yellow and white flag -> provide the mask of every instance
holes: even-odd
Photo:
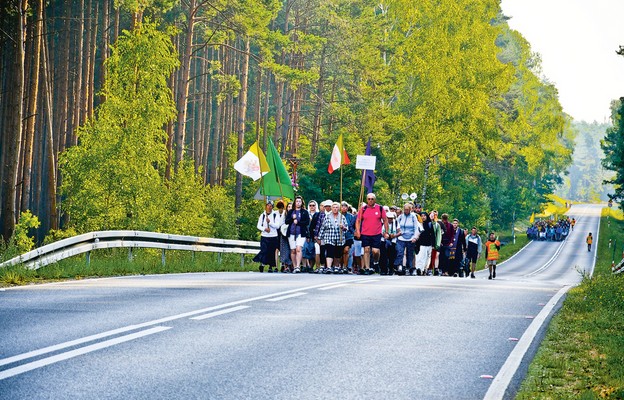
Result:
[[[270,169],[265,156],[259,146],[257,141],[251,145],[249,151],[240,158],[234,165],[235,170],[245,176],[251,177],[255,181],[259,179],[264,175],[270,171]]]

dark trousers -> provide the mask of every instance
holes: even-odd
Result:
[[[450,260],[449,258],[451,249],[450,246],[446,246],[442,245],[439,250],[440,254],[439,259],[439,268],[442,273],[446,273],[449,274],[450,264]]]
[[[260,244],[260,251],[258,255],[253,260],[263,265],[267,265],[271,267],[276,267],[275,253],[279,246],[279,237],[261,237]]]
[[[382,252],[380,262],[380,273],[385,274],[392,274],[394,270],[393,268],[394,264],[394,261],[396,257],[396,247],[395,243],[389,242],[385,242],[385,246],[382,246]]]

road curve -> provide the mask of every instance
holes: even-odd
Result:
[[[583,241],[588,231],[597,233],[599,206],[574,206],[571,213],[579,222],[565,243],[530,243],[522,252],[499,267],[497,280],[489,281],[484,273],[478,273],[478,279],[439,277],[330,276],[245,273],[207,273],[95,279],[0,290],[0,398],[15,399],[143,399],[225,399],[381,399],[466,399],[501,398],[513,394],[519,376],[508,366],[527,361],[524,355],[513,354],[528,340],[534,347],[531,330],[536,330],[534,321],[543,317],[546,322],[553,312],[545,309],[582,277],[578,270],[589,272],[593,267],[593,252],[588,253]]]

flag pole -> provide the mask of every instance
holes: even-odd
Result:
[[[362,170],[362,175],[360,192],[359,199],[357,207],[358,211],[360,209],[362,201],[363,201],[364,193],[364,183],[366,170]]]

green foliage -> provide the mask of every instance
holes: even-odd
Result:
[[[43,245],[45,245],[61,240],[72,237],[77,235],[76,230],[72,227],[62,230],[57,230],[51,229],[48,233],[44,238]]]
[[[621,99],[612,103],[612,121],[613,127],[607,130],[606,136],[601,143],[601,147],[604,152],[605,157],[602,163],[605,168],[615,172],[615,176],[611,179],[604,182],[609,183],[614,185],[614,194],[609,194],[609,198],[619,203],[622,210],[624,210],[624,117],[624,99]]]
[[[40,222],[37,216],[33,215],[29,209],[20,214],[19,220],[15,227],[14,231],[8,242],[0,241],[0,261],[7,260],[32,250],[34,246],[34,238],[28,235],[30,231],[39,227],[40,226]]]
[[[608,193],[613,191],[613,186],[604,184],[603,181],[610,179],[614,173],[605,170],[601,164],[604,154],[600,146],[601,141],[604,137],[606,132],[610,127],[609,124],[578,122],[573,123],[574,130],[578,132],[576,138],[573,156],[573,163],[570,167],[567,175],[563,177],[563,183],[558,190],[557,193],[564,197],[577,201],[589,202],[604,201],[608,201]]]
[[[609,210],[603,210],[600,231],[601,240],[596,245],[598,255],[594,276],[584,278],[580,286],[570,290],[561,310],[552,320],[546,336],[535,358],[529,368],[528,375],[516,398],[521,399],[575,399],[579,398],[596,399],[621,399],[624,395],[624,334],[622,328],[624,324],[624,311],[621,306],[624,301],[624,276],[611,274],[611,264],[613,251],[608,245],[608,239],[613,239],[620,243],[624,243],[624,221],[613,218],[615,214]]]
[[[158,31],[154,23],[140,24],[133,32],[124,32],[113,48],[112,55],[107,61],[108,73],[103,91],[107,99],[98,109],[96,115],[78,130],[79,144],[66,150],[60,157],[60,167],[63,178],[61,191],[66,198],[64,209],[70,216],[72,225],[79,231],[110,229],[154,229],[153,221],[158,219],[161,214],[158,206],[163,182],[162,177],[166,156],[164,124],[176,116],[171,92],[167,84],[167,78],[179,63],[168,34]]]

